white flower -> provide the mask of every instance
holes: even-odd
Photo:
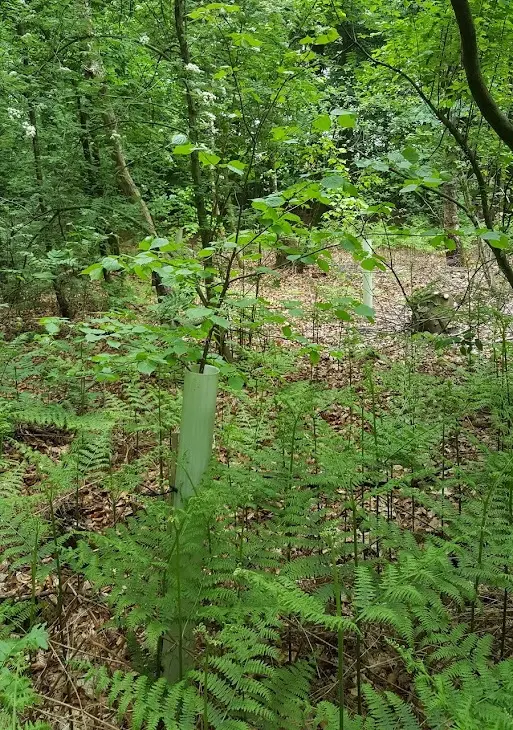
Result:
[[[111,134],[110,139],[113,140],[119,140],[121,139],[121,135],[116,131],[115,131]]]
[[[24,121],[22,125],[25,132],[26,137],[31,138],[35,138],[37,131],[35,126]]]
[[[211,112],[207,111],[205,111],[204,113],[203,111],[203,116],[211,122],[215,122],[216,120],[216,115]]]
[[[200,91],[199,94],[202,100],[205,104],[210,104],[216,101],[217,97],[216,95],[210,92],[206,91]]]
[[[10,119],[12,119],[12,120],[21,118],[22,114],[22,111],[18,109],[12,107],[8,107],[10,108],[7,108],[7,113]]]
[[[142,34],[139,39],[139,43],[144,44],[142,45],[148,44],[150,39],[148,35],[146,34]]]
[[[192,63],[188,63],[187,65],[186,63],[185,69],[186,71],[191,73],[202,74],[203,72],[196,64]]]

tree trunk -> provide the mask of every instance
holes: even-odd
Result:
[[[456,248],[446,251],[446,257],[447,265],[452,266],[463,266],[464,262],[463,252],[461,239],[456,232],[459,228],[459,222],[458,209],[455,202],[457,195],[457,188],[456,181],[452,180],[445,185],[445,191],[452,200],[445,198],[443,200],[443,224],[444,230],[447,236],[454,244]]]
[[[468,0],[450,0],[460,33],[463,63],[470,92],[483,116],[501,140],[513,151],[513,124],[507,116],[502,112],[489,90],[482,75],[475,25]]]
[[[89,45],[90,59],[86,72],[89,76],[101,79],[100,97],[103,103],[103,108],[101,112],[104,127],[111,152],[111,156],[115,166],[117,180],[120,191],[128,198],[138,205],[147,228],[152,236],[157,237],[157,230],[149,209],[141,193],[130,172],[126,159],[115,113],[109,101],[103,63],[100,52],[93,50],[92,44]],[[159,300],[165,297],[169,292],[168,288],[162,284],[162,280],[158,272],[152,271],[152,284],[155,288]],[[89,35],[94,38],[94,29],[88,0],[84,0],[85,17]]]
[[[29,122],[32,129],[31,138],[35,174],[38,192],[39,210],[43,217],[47,212],[47,209],[44,198],[44,180],[39,139],[37,115],[29,91],[25,91],[24,95],[27,102]],[[52,280],[52,286],[55,296],[60,316],[64,318],[70,319],[72,315],[71,309],[63,290],[57,274]],[[48,235],[45,239],[45,249],[48,254],[51,250],[52,246]],[[18,29],[19,35],[23,37],[25,30],[21,24]],[[28,59],[25,57],[23,60],[24,67],[28,65]]]

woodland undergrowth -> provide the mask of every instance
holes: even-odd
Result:
[[[0,728],[46,728],[49,715],[35,667],[55,647],[66,698],[60,710],[99,727],[247,730],[388,730],[513,728],[513,642],[511,616],[513,533],[513,477],[510,348],[505,337],[486,356],[475,352],[459,362],[434,348],[434,337],[403,337],[401,358],[378,357],[350,335],[338,386],[325,382],[315,367],[312,378],[298,379],[293,355],[276,348],[242,354],[239,368],[246,373],[246,388],[223,383],[214,464],[200,491],[181,509],[173,508],[174,440],[180,414],[179,375],[159,369],[148,375],[129,365],[112,381],[96,377],[97,351],[71,332],[25,335],[0,345],[2,375],[0,517],[2,596],[0,607]],[[66,643],[70,589],[109,610],[110,626],[124,637],[127,662],[120,668],[103,658],[88,658]],[[104,505],[98,520],[90,503]],[[94,709],[79,713],[95,695]],[[25,594],[12,588],[22,577]]]

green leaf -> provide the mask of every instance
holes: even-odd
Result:
[[[200,306],[196,307],[193,307],[186,310],[185,314],[187,318],[192,320],[210,318],[214,311],[212,309],[205,307]]]
[[[413,182],[408,182],[402,189],[401,187],[400,193],[403,194],[411,192],[413,192],[419,189],[420,185],[419,183]]]
[[[279,207],[285,203],[285,199],[281,196],[277,194],[273,195],[265,197],[264,201],[269,207],[274,208]]]
[[[362,303],[354,306],[354,311],[356,314],[366,318],[373,321],[375,317],[374,309]]]
[[[314,349],[310,349],[308,355],[309,353],[309,358],[312,365],[317,365],[320,361],[320,353],[318,350]]]
[[[321,34],[315,37],[313,44],[316,45],[324,45],[333,42],[339,38],[339,33],[335,28],[331,27]]]
[[[318,258],[317,260],[317,264],[320,269],[325,273],[329,273],[330,269],[330,265],[328,261],[327,260],[322,258]]]
[[[402,152],[402,156],[407,160],[413,164],[417,163],[421,157],[415,148],[409,145]]]
[[[167,246],[169,242],[170,241],[166,238],[161,238],[157,237],[152,240],[150,247],[150,249],[162,249],[162,247]]]
[[[197,252],[196,256],[201,259],[211,257],[215,252],[215,248],[211,247],[206,247]]]
[[[343,176],[336,174],[327,177],[321,180],[321,186],[326,189],[337,189],[344,186],[345,180]]]
[[[230,324],[229,320],[223,317],[217,315],[213,315],[208,318],[212,321],[212,322],[223,329],[229,329],[230,325]]]
[[[481,236],[482,239],[488,242],[490,246],[494,248],[501,249],[506,249],[510,247],[509,238],[505,234],[498,231],[494,231],[486,230]]]
[[[199,160],[201,164],[208,165],[216,165],[220,162],[221,158],[214,153],[208,151],[200,150],[199,153]]]
[[[60,330],[62,324],[64,320],[60,318],[54,317],[42,317],[39,321],[45,328],[48,333],[52,335],[57,334]]]
[[[95,263],[84,269],[81,273],[85,275],[89,275],[90,279],[97,281],[103,279],[103,268],[101,263]]]
[[[239,175],[243,175],[244,170],[247,166],[246,164],[238,160],[232,160],[226,164],[226,167],[233,172]]]
[[[233,389],[238,391],[242,390],[242,389],[244,385],[244,379],[239,375],[233,375],[228,378],[228,386]]]
[[[356,115],[351,111],[339,108],[337,108],[332,111],[333,116],[337,117],[337,122],[340,127],[345,128],[354,128],[356,124]]]
[[[156,364],[147,359],[145,360],[141,360],[137,363],[137,367],[138,371],[144,374],[151,375],[156,369]]]
[[[173,155],[190,155],[193,151],[197,149],[196,145],[191,143],[182,144],[178,145],[173,148]]]
[[[312,124],[312,128],[317,131],[328,131],[331,127],[331,119],[329,114],[322,114],[315,119]]]

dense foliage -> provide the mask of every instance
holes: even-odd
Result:
[[[0,728],[116,727],[137,730],[472,730],[513,728],[513,648],[511,614],[513,535],[513,419],[511,357],[513,127],[510,118],[513,13],[507,0],[352,0],[249,0],[240,4],[145,0],[4,0],[0,8],[0,242],[0,371]],[[177,458],[184,375],[204,375],[207,364],[220,372],[214,458],[192,497],[177,496]],[[395,328],[385,327],[388,303],[369,300],[373,274],[393,282],[410,314]],[[465,290],[450,292],[428,271],[441,263],[459,271]],[[428,284],[415,288],[412,257],[425,256]],[[410,281],[398,273],[395,253],[409,249]],[[92,638],[114,635],[111,654]]]

